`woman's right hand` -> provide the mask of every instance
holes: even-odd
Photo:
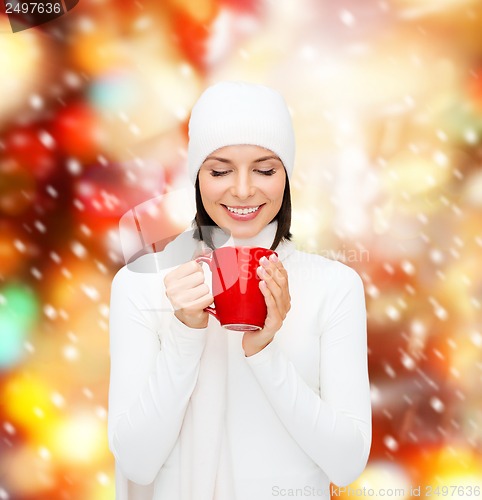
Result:
[[[174,314],[182,323],[191,328],[203,328],[207,327],[209,314],[203,309],[213,303],[213,297],[207,285],[204,281],[205,277],[201,264],[193,260],[186,263],[169,272],[164,278],[165,292],[174,309]]]

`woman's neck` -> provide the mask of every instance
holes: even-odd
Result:
[[[243,238],[235,237],[226,232],[219,227],[215,227],[212,232],[212,238],[215,248],[218,248],[224,246],[240,246],[257,247],[270,248],[274,241],[278,225],[277,221],[273,221],[262,229],[259,233],[249,238]]]

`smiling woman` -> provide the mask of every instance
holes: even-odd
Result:
[[[196,223],[198,227],[220,227],[236,238],[252,238],[279,216],[290,217],[288,207],[280,212],[284,199],[287,206],[290,190],[285,190],[287,176],[281,160],[268,149],[258,146],[245,144],[226,146],[217,150],[204,161],[200,168],[196,185],[196,193],[200,195],[200,204],[198,202]],[[209,240],[209,235],[205,233],[204,238]]]
[[[266,500],[281,491],[319,492],[323,500],[330,497],[330,482],[343,487],[355,480],[365,468],[371,446],[371,410],[367,363],[366,318],[362,279],[351,268],[323,257],[298,251],[291,239],[291,203],[289,181],[294,165],[295,140],[288,108],[279,93],[265,86],[240,82],[221,82],[207,89],[194,106],[189,123],[188,168],[197,192],[193,260],[153,274],[132,272],[125,266],[113,280],[111,302],[111,383],[109,397],[109,446],[116,459],[116,500]],[[255,331],[247,321],[227,321],[236,331],[226,330],[207,312],[215,293],[232,292],[247,273],[254,293],[246,298],[234,293],[224,303],[236,313],[266,305],[266,314]],[[223,290],[214,293],[214,269],[222,268]],[[209,263],[213,276],[212,293],[199,261]],[[259,250],[263,255],[251,268],[246,256]],[[213,257],[202,255],[206,244],[214,250]],[[175,247],[181,254],[187,244],[185,239]],[[234,260],[225,256],[236,247]]]

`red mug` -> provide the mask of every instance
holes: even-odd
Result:
[[[271,250],[259,247],[221,247],[208,254],[196,258],[196,262],[204,262],[208,264],[212,273],[212,291],[215,307],[208,306],[205,310],[216,318],[224,328],[236,331],[254,331],[263,329],[267,314],[267,309],[264,297],[259,288],[260,279],[256,271],[260,264],[260,260],[264,255],[267,259],[272,254],[278,254]]]

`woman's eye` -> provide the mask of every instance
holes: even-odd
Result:
[[[276,172],[277,171],[274,168],[269,170],[258,170],[261,174],[269,176],[275,174]]]
[[[228,171],[219,171],[211,170],[211,175],[214,176],[221,176],[225,175],[230,172]]]

